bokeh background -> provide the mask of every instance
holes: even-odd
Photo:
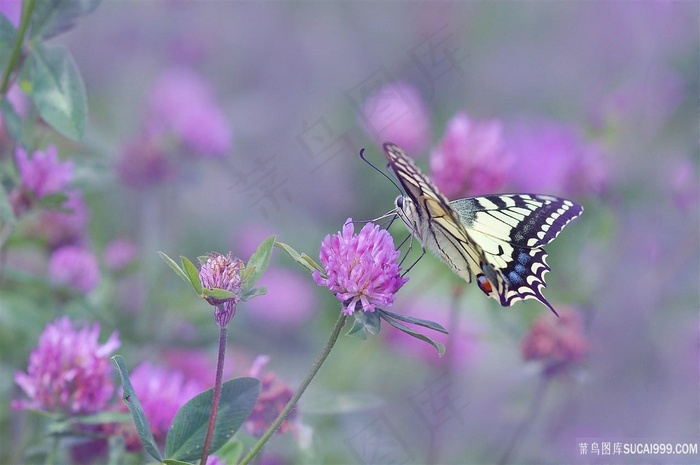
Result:
[[[42,420],[30,412],[11,410],[8,400],[23,398],[12,375],[26,368],[29,355],[46,323],[61,315],[102,324],[103,339],[118,329],[122,354],[131,368],[145,361],[212,383],[217,335],[210,308],[195,297],[158,257],[157,251],[194,258],[212,250],[247,257],[269,233],[316,258],[323,236],[338,231],[346,219],[371,220],[391,210],[398,190],[358,157],[361,147],[369,160],[383,170],[382,141],[390,140],[403,146],[429,174],[432,159],[449,150],[449,138],[465,138],[475,177],[499,174],[491,186],[499,192],[526,191],[563,195],[581,203],[587,211],[550,246],[547,298],[563,313],[576,315],[571,329],[537,321],[555,317],[533,300],[504,309],[470,285],[463,285],[432,257],[423,258],[413,269],[392,310],[438,321],[451,331],[443,359],[428,346],[388,328],[365,341],[343,337],[300,404],[298,431],[272,439],[262,463],[412,464],[429,463],[697,463],[697,456],[599,456],[581,453],[580,442],[697,442],[700,436],[699,211],[698,171],[699,9],[698,2],[406,2],[372,3],[176,1],[105,1],[72,30],[54,40],[69,48],[85,81],[89,102],[89,126],[81,144],[54,139],[62,158],[75,162],[74,185],[87,199],[86,244],[100,260],[99,284],[80,298],[26,283],[47,280],[47,250],[36,244],[8,250],[1,311],[0,386],[5,403],[0,408],[0,463],[17,463],[42,434]],[[278,249],[262,282],[270,294],[240,305],[229,330],[228,374],[245,375],[257,355],[265,354],[278,378],[295,389],[322,348],[341,305]],[[125,268],[109,265],[107,247],[116,239],[127,242],[137,257]],[[564,356],[565,368],[550,370],[552,345],[566,349],[572,340],[578,345]],[[154,142],[153,134],[169,120],[177,143]],[[537,344],[542,356],[525,360],[528,344]],[[407,234],[399,224],[391,227],[397,245]]]

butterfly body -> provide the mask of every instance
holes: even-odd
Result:
[[[541,293],[546,286],[544,275],[550,270],[543,247],[554,239],[568,223],[582,213],[583,208],[572,201],[549,195],[521,194],[490,195],[460,199],[450,202],[398,146],[387,143],[384,147],[387,158],[406,194],[397,198],[395,211],[420,243],[448,265],[454,273],[470,283],[475,276],[478,287],[487,295],[496,299],[502,306],[509,306],[516,301],[534,298],[556,312]]]

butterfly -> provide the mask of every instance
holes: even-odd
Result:
[[[583,208],[575,202],[550,195],[528,194],[501,194],[471,197],[449,201],[405,153],[395,144],[385,143],[383,147],[389,163],[405,192],[396,199],[396,213],[419,242],[449,266],[453,272],[469,283],[475,276],[477,285],[486,295],[494,298],[504,307],[521,300],[536,299],[558,315],[541,291],[546,287],[544,275],[551,269],[546,262],[547,255],[543,247],[555,239],[567,224],[582,214]]]

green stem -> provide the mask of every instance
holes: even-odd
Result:
[[[531,427],[538,413],[542,406],[545,394],[549,385],[550,380],[549,376],[544,375],[540,377],[536,392],[529,410],[528,412],[518,426],[509,443],[504,454],[499,462],[499,465],[504,465],[510,462],[511,457],[519,445],[528,427]]]
[[[292,398],[290,400],[285,407],[272,424],[244,458],[238,465],[246,465],[257,455],[265,444],[278,428],[297,403],[323,364],[330,353],[336,342],[345,323],[347,316],[341,313],[336,322],[330,337],[318,358]]]
[[[28,0],[23,2],[20,23],[19,27],[11,55],[3,74],[0,86],[0,95],[5,96],[9,90],[10,82],[10,78],[19,60],[21,53],[25,35],[28,27],[30,17],[35,5],[35,0]]]
[[[217,364],[216,378],[213,395],[212,403],[212,407],[209,419],[208,427],[201,458],[200,465],[205,465],[209,454],[209,451],[213,437],[218,409],[221,393],[223,374],[225,353],[227,334],[227,327],[220,327],[219,340],[219,350]]]

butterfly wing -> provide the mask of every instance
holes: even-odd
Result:
[[[411,232],[421,243],[449,266],[457,275],[470,282],[474,273],[480,270],[482,252],[469,237],[469,234],[461,222],[458,213],[451,207],[449,202],[415,164],[397,145],[385,143],[384,148],[387,159],[406,193],[397,199],[397,213]]]
[[[546,262],[547,255],[543,246],[554,240],[566,225],[581,214],[583,210],[581,206],[571,201],[552,196],[524,194],[509,194],[467,198],[451,202],[451,206],[458,212],[460,219],[472,238],[477,242],[484,252],[484,259],[482,269],[495,291],[493,296],[504,306],[509,306],[518,301],[533,298],[538,300],[556,313],[541,292],[546,286],[545,275],[550,269]]]
[[[554,240],[566,225],[582,213],[583,207],[573,202],[553,196],[525,194],[493,195],[467,198],[450,202],[398,146],[388,143],[384,145],[385,155],[407,195],[397,198],[397,213],[415,237],[468,283],[474,275],[483,292],[499,301],[502,306],[509,306],[518,301],[533,298],[557,313],[541,292],[546,286],[545,275],[550,269],[546,262],[547,255],[543,246]]]

